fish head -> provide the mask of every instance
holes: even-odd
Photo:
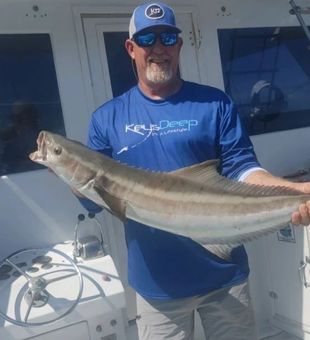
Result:
[[[38,136],[37,141],[37,150],[31,153],[29,157],[32,161],[50,168],[53,169],[54,166],[61,160],[63,151],[62,145],[55,140],[55,135],[49,132],[45,131],[41,131]]]
[[[38,136],[37,141],[37,150],[31,153],[29,157],[32,161],[47,167],[59,177],[71,186],[79,190],[82,186],[86,185],[89,180],[94,177],[94,171],[90,168],[83,165],[83,155],[86,147],[80,143],[66,138],[60,135],[45,131],[41,131]]]
[[[50,168],[53,170],[57,166],[65,162],[65,164],[68,160],[66,156],[66,150],[64,146],[64,141],[65,139],[58,135],[51,133],[47,131],[41,131],[38,136],[37,141],[37,150],[31,153],[29,157],[32,161]]]

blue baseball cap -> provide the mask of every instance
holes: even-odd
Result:
[[[173,9],[167,5],[163,3],[159,2],[150,2],[139,6],[135,8],[130,21],[129,28],[129,37],[131,40],[134,35],[147,28],[159,26],[165,26],[171,28],[176,32],[180,33],[181,31],[176,25],[175,15]]]

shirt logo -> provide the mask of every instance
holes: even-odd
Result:
[[[164,11],[162,7],[160,5],[156,4],[151,4],[146,8],[145,13],[146,17],[150,19],[159,19],[163,17],[164,15]]]
[[[134,148],[143,143],[151,137],[160,136],[168,136],[172,134],[181,134],[186,132],[190,132],[194,128],[198,126],[198,120],[190,119],[185,119],[177,121],[162,120],[155,124],[125,124],[125,133],[133,134],[137,136],[138,140],[133,144],[122,147],[116,154],[120,154]]]
[[[174,132],[174,133],[179,132],[189,131],[194,127],[198,125],[198,121],[196,120],[189,120],[183,119],[185,120],[176,121],[162,120],[157,124],[152,124],[148,125],[144,124],[126,124],[125,129],[125,133],[132,132],[142,135],[143,136],[147,135],[151,135],[153,133],[161,133],[169,131],[169,133]]]

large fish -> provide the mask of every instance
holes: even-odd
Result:
[[[310,196],[298,191],[282,187],[265,187],[247,184],[229,180],[219,175],[217,171],[218,161],[213,160],[166,173],[152,172],[125,165],[90,149],[79,143],[49,132],[41,131],[38,137],[38,150],[29,155],[31,160],[44,165],[51,169],[71,187],[99,205],[109,210],[123,221],[128,218],[156,228],[180,235],[188,237],[202,244],[238,244],[284,227],[289,223],[292,214],[302,202],[309,200]]]

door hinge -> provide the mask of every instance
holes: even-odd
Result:
[[[191,46],[195,46],[197,50],[199,50],[201,46],[202,40],[201,32],[199,28],[197,22],[196,24],[194,20],[193,19],[192,17],[192,28],[190,32],[189,33],[189,37],[191,45]]]

